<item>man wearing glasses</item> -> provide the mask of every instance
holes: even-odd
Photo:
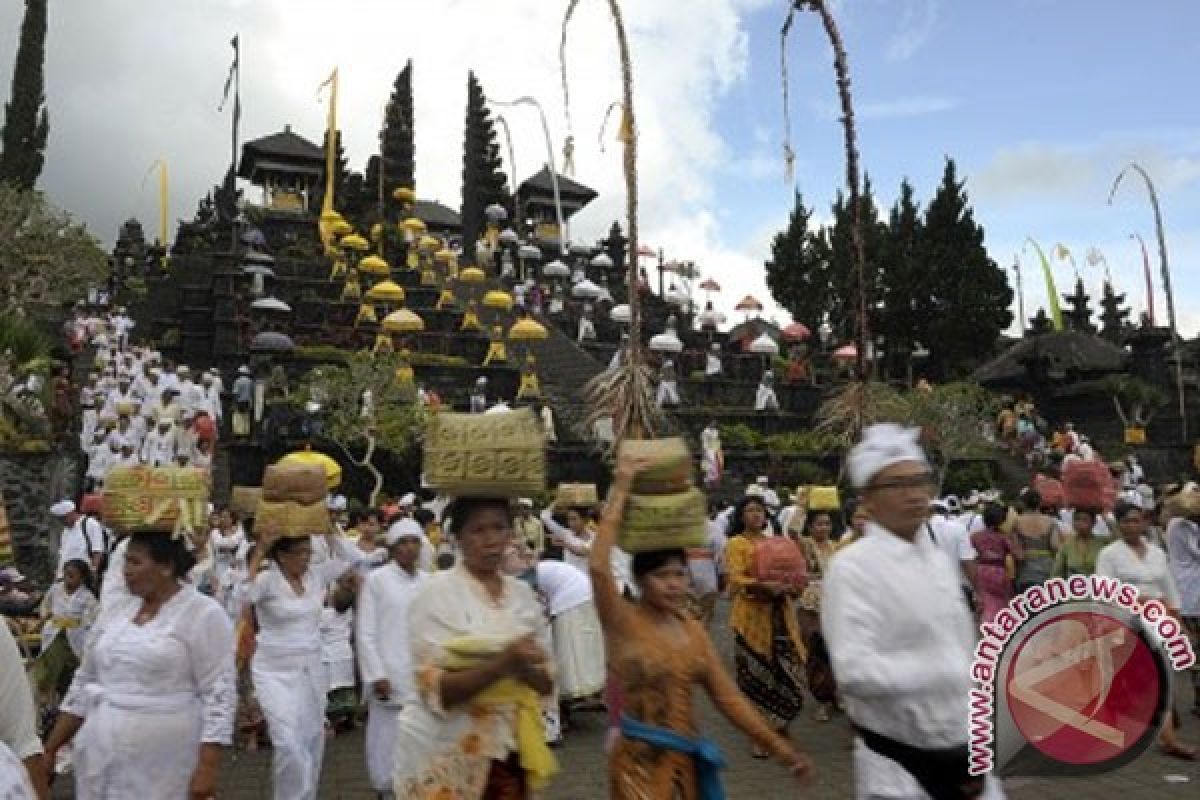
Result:
[[[862,541],[833,557],[824,581],[821,621],[838,684],[843,693],[847,713],[857,733],[854,756],[857,798],[1003,798],[999,783],[968,775],[968,702],[970,662],[975,641],[972,618],[961,592],[957,565],[931,540],[927,524],[934,477],[918,441],[920,431],[885,423],[869,427],[847,458],[848,473],[871,516]]]

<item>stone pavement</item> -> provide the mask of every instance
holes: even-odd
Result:
[[[826,723],[815,722],[808,708],[794,726],[793,736],[817,763],[817,776],[806,788],[799,788],[776,763],[751,759],[746,741],[716,714],[701,692],[698,697],[704,730],[720,744],[730,765],[723,776],[729,800],[771,800],[789,798],[810,798],[814,800],[843,800],[853,796],[849,727],[841,715]],[[1153,748],[1137,760],[1116,772],[1085,779],[1010,779],[1004,783],[1010,800],[1070,800],[1074,798],[1119,798],[1123,800],[1162,800],[1200,797],[1200,763],[1189,763],[1165,757]],[[606,797],[604,754],[605,715],[601,712],[574,714],[574,727],[557,753],[562,770],[541,800],[601,800]],[[324,800],[363,799],[372,797],[365,773],[361,730],[333,737],[328,744],[320,796]],[[222,800],[256,800],[271,797],[270,751],[227,756],[223,765]],[[1182,739],[1200,745],[1200,718],[1184,713]],[[713,628],[718,647],[728,658],[732,646],[722,617]],[[1191,701],[1190,689],[1176,680],[1178,708],[1187,709]],[[55,798],[71,798],[71,793],[60,784]],[[1170,783],[1166,776],[1186,776],[1187,782]]]

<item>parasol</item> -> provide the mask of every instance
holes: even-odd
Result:
[[[390,280],[385,280],[370,288],[365,294],[365,299],[372,302],[399,303],[404,302],[406,295],[404,288]]]
[[[735,306],[735,311],[742,311],[748,313],[752,311],[756,312],[760,312],[764,309],[762,303],[753,296],[748,294]]]
[[[538,260],[542,258],[542,252],[538,247],[528,244],[524,244],[519,247],[517,255],[521,260]]]
[[[540,341],[545,340],[548,336],[548,332],[545,327],[533,319],[528,317],[524,317],[513,324],[508,333],[508,339],[512,341]]]
[[[332,490],[340,484],[342,476],[342,469],[336,460],[326,454],[311,450],[303,450],[290,453],[281,458],[276,466],[318,466],[324,471],[327,488]]]
[[[292,309],[284,302],[276,297],[271,296],[255,300],[251,305],[252,309],[259,311],[286,313],[290,313]]]
[[[699,289],[709,292],[721,292],[721,286],[711,277],[706,279],[698,285]]]
[[[425,324],[423,319],[415,313],[407,309],[399,309],[385,316],[381,324],[384,331],[391,333],[409,333],[420,332],[425,329]]]
[[[483,270],[477,267],[467,267],[461,270],[458,275],[458,280],[463,283],[475,284],[485,282],[486,276]]]
[[[779,354],[779,347],[771,337],[764,332],[747,346],[747,351],[756,354],[773,356]]]
[[[516,244],[519,240],[518,234],[511,228],[505,228],[498,236],[498,241],[502,244],[509,245]]]
[[[656,256],[658,252],[653,248],[644,244],[639,246],[637,254],[639,257],[652,258]]]
[[[427,227],[424,221],[415,217],[411,217],[403,220],[400,224],[401,229],[406,233],[416,236],[425,233]]]
[[[402,186],[395,189],[392,193],[392,198],[398,202],[410,204],[414,203],[416,199],[416,195],[414,189],[410,187],[404,187]]]
[[[615,321],[621,323],[629,323],[631,319],[631,309],[629,305],[624,303],[614,306],[609,313],[610,318]]]
[[[252,353],[288,353],[294,349],[294,344],[290,337],[282,333],[270,331],[258,333],[252,340],[249,348]]]
[[[366,252],[369,248],[369,243],[366,238],[356,233],[350,233],[342,237],[339,241],[340,246],[347,249],[359,252]]]
[[[782,337],[786,340],[793,341],[797,341],[805,339],[811,336],[811,330],[806,326],[798,322],[793,322],[784,328],[781,332]]]
[[[857,349],[855,345],[851,344],[846,344],[836,349],[832,354],[833,358],[841,360],[855,360],[857,357]]]
[[[508,216],[507,211],[503,206],[497,203],[494,203],[487,206],[484,211],[489,221],[494,223],[506,220]]]
[[[359,272],[367,275],[382,276],[386,276],[390,275],[391,269],[387,262],[379,256],[375,255],[368,255],[360,260],[357,265]]]
[[[344,219],[336,219],[329,228],[335,237],[343,237],[353,232],[353,226]]]
[[[242,259],[246,264],[273,265],[275,261],[274,257],[264,252],[260,252],[256,250],[249,250],[242,255]]]
[[[507,311],[511,310],[514,301],[512,295],[507,292],[499,290],[490,290],[483,297],[482,303],[485,307],[498,310]]]
[[[669,329],[661,333],[650,338],[649,347],[652,351],[677,354],[681,352],[683,348],[683,344],[674,330],[675,329]]]
[[[664,298],[666,302],[677,307],[681,307],[687,304],[688,298],[687,294],[679,289],[673,282],[666,293]]]
[[[603,269],[610,269],[613,267],[614,263],[611,257],[606,253],[601,252],[590,260],[591,266]]]
[[[544,278],[566,278],[570,273],[569,267],[563,262],[557,259],[550,262],[543,267],[542,271]]]
[[[592,299],[598,297],[602,290],[598,285],[587,279],[586,279],[574,285],[571,290],[572,295],[577,298]]]

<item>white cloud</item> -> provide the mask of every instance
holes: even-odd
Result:
[[[958,98],[935,95],[916,95],[886,100],[872,100],[855,102],[855,115],[860,119],[892,119],[917,117],[942,113],[956,109],[962,103]],[[810,104],[815,115],[827,120],[835,120],[841,117],[840,105],[826,101],[819,102],[815,101]]]
[[[914,56],[929,39],[938,21],[940,9],[937,0],[910,0],[904,3],[904,8],[900,23],[900,28],[888,43],[885,53],[887,58],[892,61],[905,61]]]

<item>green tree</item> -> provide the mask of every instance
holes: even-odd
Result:
[[[905,178],[901,183],[900,194],[890,213],[883,242],[880,270],[880,302],[871,326],[872,331],[884,337],[890,353],[901,349],[911,351],[927,332],[923,323],[929,312],[929,297],[918,290],[923,274],[919,250],[923,229],[919,207],[914,199],[914,189]]]
[[[26,9],[17,50],[12,81],[11,97],[5,108],[5,121],[0,140],[0,183],[10,183],[21,189],[33,189],[42,170],[48,133],[48,118],[45,101],[43,68],[47,22],[47,0],[26,0]]]
[[[37,305],[61,305],[84,296],[88,287],[102,284],[107,274],[107,256],[96,238],[66,212],[50,204],[41,192],[16,189],[10,185],[0,184],[0,314],[20,314]]]
[[[838,342],[855,342],[858,329],[859,293],[854,236],[855,217],[852,207],[839,191],[832,208],[835,224],[823,234],[827,244],[830,291],[827,306],[829,321]],[[886,225],[880,220],[869,175],[864,175],[862,191],[859,197],[860,209],[859,218],[861,227],[864,261],[862,272],[868,313],[879,303],[880,269],[884,252]]]
[[[345,366],[322,366],[309,371],[290,397],[292,403],[302,408],[310,401],[319,404],[324,436],[338,446],[350,461],[370,472],[376,481],[367,505],[373,508],[384,483],[384,476],[374,461],[379,450],[386,450],[401,456],[413,449],[424,422],[424,411],[411,386],[405,386],[396,382],[395,373],[400,364],[398,356],[372,356],[366,353],[356,353],[348,359]]]
[[[402,187],[414,188],[415,184],[413,91],[412,86],[412,63],[410,59],[395,79],[392,94],[387,107],[384,124],[380,134],[380,152],[382,156],[383,180],[385,201],[390,200],[393,190]]]
[[[828,254],[828,249],[820,230],[810,230],[813,210],[805,206],[801,193],[797,191],[794,197],[794,206],[785,229],[776,234],[772,242],[770,259],[765,263],[767,285],[775,301],[785,308],[795,319],[815,329],[821,322],[828,308],[831,295]]]
[[[462,204],[463,248],[469,259],[473,259],[474,245],[485,226],[485,208],[496,202],[509,210],[511,219],[512,205],[506,177],[502,164],[495,126],[481,86],[472,70],[468,76],[468,98],[465,125],[463,164]]]
[[[917,334],[930,351],[930,372],[942,380],[966,373],[977,360],[991,351],[998,337],[1012,322],[1011,304],[1014,296],[1005,272],[988,256],[984,243],[984,228],[976,222],[965,189],[965,181],[958,180],[955,161],[947,159],[941,185],[926,209],[918,248],[921,280],[913,285],[914,297],[929,298],[929,311],[920,315],[925,332]]]

